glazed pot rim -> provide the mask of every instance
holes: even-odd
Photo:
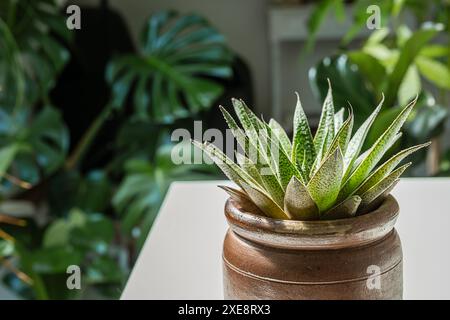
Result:
[[[363,245],[377,240],[388,234],[393,228],[399,213],[399,204],[393,196],[389,195],[378,208],[366,214],[350,218],[333,220],[304,221],[275,219],[258,215],[244,210],[230,197],[225,204],[225,215],[230,228],[240,236],[248,240],[272,247],[285,248],[324,249],[349,247]]]

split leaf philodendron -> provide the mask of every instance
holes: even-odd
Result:
[[[233,99],[232,102],[241,127],[224,108],[220,107],[227,123],[240,146],[242,153],[236,153],[237,164],[217,147],[207,142],[192,142],[201,149],[217,164],[227,177],[238,185],[242,190],[222,187],[234,200],[247,208],[250,203],[255,210],[251,212],[278,219],[311,220],[328,220],[346,218],[366,213],[376,208],[388,195],[410,163],[397,167],[401,161],[414,152],[429,145],[429,143],[418,145],[401,151],[382,164],[378,165],[386,153],[401,136],[400,129],[408,117],[417,99],[409,103],[386,130],[368,150],[362,150],[367,135],[382,106],[384,97],[367,120],[353,133],[353,112],[350,107],[348,118],[344,120],[345,109],[335,112],[333,102],[331,85],[323,105],[322,113],[316,133],[312,135],[309,124],[298,95],[296,108],[293,121],[293,134],[292,141],[280,125],[273,118],[267,123],[258,117],[240,100]]]

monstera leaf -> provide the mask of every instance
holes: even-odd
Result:
[[[70,31],[66,28],[64,17],[59,14],[59,7],[56,0],[23,1],[9,0],[2,0],[0,4],[0,105],[6,107],[32,105],[38,100],[46,97],[49,91],[55,84],[56,75],[62,70],[69,58],[69,53],[64,44],[70,37]]]
[[[336,55],[338,56],[327,57],[321,61],[314,67],[309,70],[309,80],[314,93],[318,101],[324,101],[328,91],[328,78],[333,84],[333,98],[337,108],[349,108],[349,102],[354,109],[355,123],[360,124],[370,115],[374,107],[377,103],[377,98],[372,92],[369,86],[369,83],[363,76],[357,65],[352,62],[347,55]]]
[[[160,123],[170,123],[179,118],[183,118],[210,107],[223,91],[223,87],[218,81],[230,77],[232,73],[231,67],[232,55],[226,46],[224,37],[213,28],[209,24],[204,18],[194,14],[181,16],[172,11],[165,11],[154,14],[150,17],[142,34],[139,55],[127,55],[118,57],[109,64],[107,72],[107,80],[112,86],[112,102],[115,107],[122,107],[127,97],[132,96],[133,104],[137,118],[153,120]]]
[[[133,230],[139,231],[138,245],[142,245],[153,222],[157,214],[166,192],[171,182],[183,180],[187,181],[211,179],[218,176],[218,172],[215,167],[205,164],[174,164],[171,158],[174,145],[170,144],[166,144],[159,147],[153,164],[141,159],[131,159],[126,164],[126,176],[119,188],[113,199],[113,205],[122,217],[122,227],[126,233],[131,234]],[[190,143],[182,143],[175,147],[184,152],[194,152]]]
[[[24,110],[18,113],[8,113],[0,109],[0,146],[2,146],[2,153],[8,160],[8,167],[12,163],[12,169],[15,176],[29,182],[34,183],[38,182],[41,178],[49,175],[54,172],[62,165],[69,147],[69,138],[68,131],[62,120],[60,113],[55,109],[51,107],[46,107],[35,115],[31,115],[28,111]]]

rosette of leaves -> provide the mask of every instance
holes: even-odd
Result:
[[[125,55],[115,58],[109,65],[107,71],[107,81],[112,85],[112,103],[114,107],[121,108],[128,97],[132,99],[136,117],[140,119],[149,120],[159,123],[171,123],[176,119],[188,117],[210,107],[223,92],[223,87],[219,81],[230,77],[232,73],[231,65],[232,55],[226,46],[224,37],[202,17],[194,14],[180,15],[173,11],[161,11],[150,16],[141,36],[141,42],[138,54]]]
[[[244,153],[236,153],[237,164],[234,162],[217,147],[207,142],[202,143],[194,141],[195,145],[204,150],[229,178],[239,186],[241,190],[223,186],[233,199],[241,203],[243,207],[256,206],[260,214],[277,219],[316,220],[322,219],[327,220],[351,217],[371,211],[381,203],[395,186],[410,163],[398,166],[407,156],[429,144],[423,144],[408,148],[396,154],[379,165],[385,154],[401,136],[400,130],[411,112],[416,101],[412,100],[398,115],[372,145],[364,151],[363,145],[369,130],[382,107],[383,99],[372,113],[357,130],[353,132],[354,115],[350,107],[346,120],[344,108],[335,113],[331,85],[323,104],[322,113],[317,131],[313,137],[299,98],[298,98],[293,121],[294,131],[292,140],[275,120],[271,119],[269,124],[255,116],[243,101],[233,99],[233,106],[241,125],[241,128],[231,115],[221,106],[224,117]]]

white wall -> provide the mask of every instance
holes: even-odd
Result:
[[[267,8],[270,0],[110,0],[110,5],[118,11],[126,21],[135,40],[136,40],[145,21],[152,11],[163,9],[175,9],[183,13],[194,12],[201,14],[208,18],[212,24],[224,34],[233,50],[243,58],[251,69],[256,103],[255,108],[260,112],[268,113],[270,109],[271,99],[269,48],[267,29]],[[74,4],[94,6],[98,4],[99,0],[73,0],[68,2]]]

